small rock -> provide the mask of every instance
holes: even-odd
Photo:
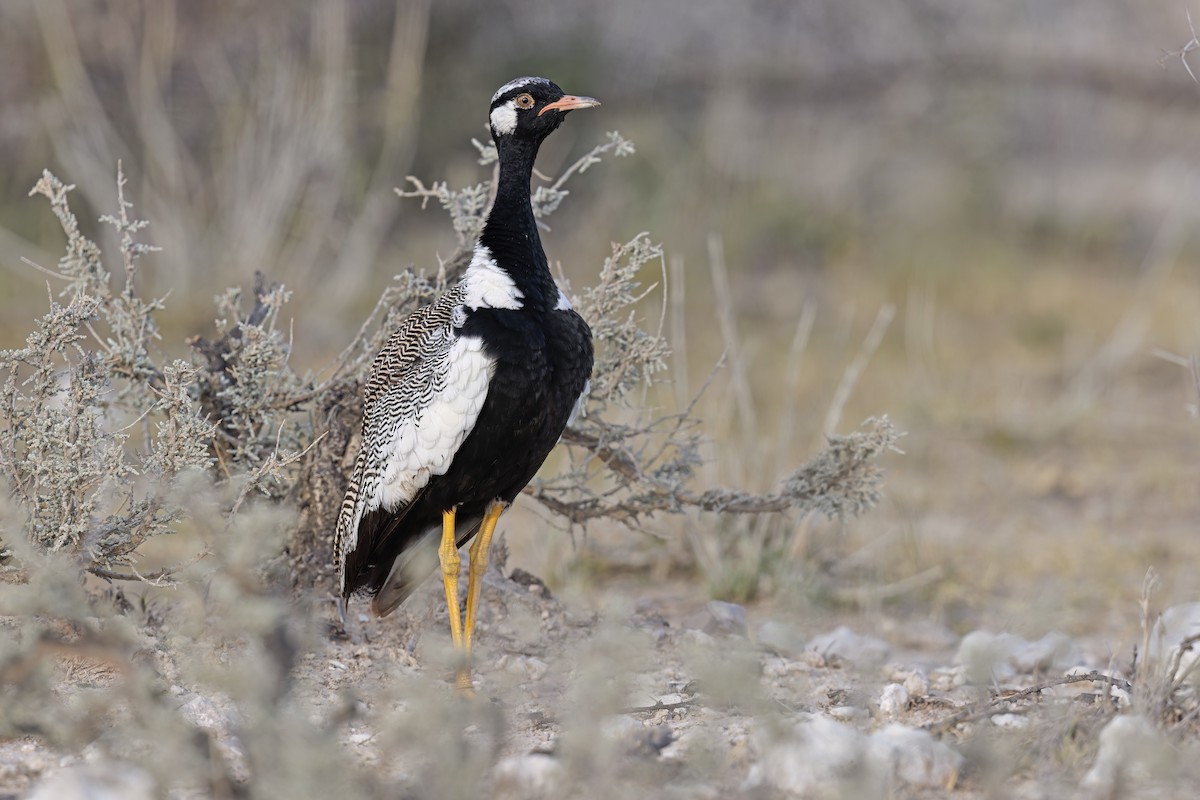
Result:
[[[758,751],[763,755],[749,772],[745,787],[751,789],[768,786],[799,797],[851,796],[890,796],[889,788],[904,784],[918,788],[953,788],[964,760],[962,756],[927,732],[892,723],[868,737],[851,727],[822,717],[809,715],[796,724],[792,731],[782,737],[757,736]]]
[[[564,770],[562,764],[550,755],[536,753],[527,755],[505,758],[498,762],[493,771],[493,787],[496,797],[507,798],[545,798],[561,796],[564,786]]]
[[[891,664],[883,668],[882,673],[885,679],[890,682],[902,684],[909,693],[911,698],[915,698],[927,696],[929,692],[929,679],[920,668]]]
[[[928,696],[930,687],[928,679],[921,670],[914,670],[911,674],[906,677],[904,681],[904,685],[911,697],[920,698]]]
[[[194,692],[179,708],[180,715],[189,723],[212,736],[217,750],[222,756],[231,777],[237,780],[247,780],[249,776],[249,764],[244,746],[235,732],[233,714],[222,709],[210,698]]]
[[[699,629],[687,629],[682,634],[681,639],[682,643],[696,645],[708,649],[716,649],[719,645],[718,641],[712,636]]]
[[[958,636],[946,626],[929,620],[907,620],[899,621],[891,619],[884,619],[879,629],[895,646],[910,650],[937,651],[949,649],[958,641]]]
[[[358,732],[350,735],[349,738],[350,743],[357,745],[365,744],[374,738],[374,734],[369,732]]]
[[[928,677],[930,689],[941,692],[948,692],[952,690],[957,686],[961,685],[960,677],[962,673],[962,667],[939,667],[931,670]]]
[[[1079,655],[1071,639],[1063,633],[1050,632],[1034,643],[1022,640],[1022,644],[1011,657],[1012,664],[1022,673],[1030,673],[1049,670],[1055,667],[1077,660]]]
[[[794,661],[780,657],[766,658],[763,664],[762,672],[765,677],[772,678],[783,678],[797,673],[806,674],[811,672],[814,667],[803,661]]]
[[[54,773],[38,784],[28,796],[28,800],[153,800],[156,796],[154,780],[147,772],[131,764],[112,761],[97,761],[70,766]]]
[[[510,574],[509,579],[517,584],[526,586],[529,592],[534,595],[541,597],[548,598],[552,597],[550,590],[543,580],[536,576],[520,568],[514,568]]]
[[[1155,623],[1148,643],[1147,654],[1147,661],[1162,661],[1173,656],[1185,640],[1200,633],[1200,603],[1187,603],[1170,607],[1163,612]],[[1200,683],[1200,669],[1193,666],[1200,657],[1200,653],[1194,645],[1181,655],[1177,674],[1182,675],[1187,674],[1187,681],[1193,684]]]
[[[1099,747],[1095,763],[1082,782],[1084,788],[1106,792],[1116,792],[1123,786],[1135,785],[1143,786],[1156,776],[1160,776],[1170,769],[1174,747],[1152,723],[1144,717],[1130,714],[1118,716],[1108,723],[1099,735]]]
[[[760,649],[781,656],[796,656],[803,652],[805,642],[805,638],[798,629],[790,625],[774,621],[769,621],[762,624],[757,630],[756,641]]]
[[[1011,633],[996,633],[986,630],[976,630],[968,634],[961,640],[954,662],[963,668],[963,678],[965,682],[974,685],[987,685],[997,681],[1005,681],[1015,676],[1015,672],[1010,663],[1010,658],[1026,641]]]
[[[866,709],[854,706],[846,705],[840,705],[829,708],[826,712],[829,717],[842,722],[850,722],[869,718],[869,713]]]
[[[751,789],[767,786],[801,797],[820,796],[838,787],[846,776],[861,772],[861,761],[864,744],[862,735],[851,727],[820,716],[808,715],[798,722],[789,734],[775,739],[762,733],[756,737],[761,758],[751,767],[744,788]]]
[[[633,751],[638,754],[657,756],[675,740],[675,735],[671,727],[665,724],[658,724],[645,730],[637,737]]]
[[[934,737],[929,732],[897,724],[891,724],[869,736],[867,751],[868,757],[884,770],[892,782],[899,781],[913,787],[952,789],[955,785],[964,760],[960,754]]]
[[[508,673],[528,681],[535,681],[540,680],[548,673],[548,665],[542,660],[532,656],[524,655],[504,655],[499,661],[498,666]]]
[[[744,638],[747,634],[745,607],[732,603],[714,600],[707,603],[703,608],[682,620],[684,627],[702,631],[710,635],[740,636]]]
[[[840,626],[831,632],[814,637],[809,643],[806,649],[824,657],[837,657],[856,665],[881,663],[887,658],[890,649],[886,642],[876,637],[858,634],[846,626]]]
[[[910,697],[908,691],[903,684],[893,683],[884,687],[879,702],[880,713],[889,718],[896,717],[908,708]]]
[[[1077,649],[1067,635],[1054,632],[1047,634],[1034,643],[1010,633],[996,633],[986,630],[977,630],[963,637],[954,661],[965,669],[965,679],[967,683],[979,685],[1010,679],[1019,673],[1026,674],[1060,667],[1079,658]]]
[[[997,727],[1007,729],[1022,729],[1028,727],[1030,723],[1029,718],[1025,716],[1016,714],[999,714],[991,716],[991,722]]]

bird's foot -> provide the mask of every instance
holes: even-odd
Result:
[[[471,676],[470,665],[463,665],[458,668],[456,672],[455,687],[457,693],[461,696],[468,699],[475,699],[476,693]]]

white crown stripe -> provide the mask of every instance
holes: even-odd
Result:
[[[539,85],[544,86],[552,85],[550,81],[544,78],[528,76],[515,79],[503,85],[493,96],[490,103],[493,105],[502,97],[506,94],[522,87]]]

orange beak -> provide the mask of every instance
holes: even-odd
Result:
[[[600,102],[594,98],[570,95],[566,95],[558,100],[545,106],[538,112],[538,116],[540,116],[548,111],[553,110],[567,111],[575,109],[589,108],[599,106]]]

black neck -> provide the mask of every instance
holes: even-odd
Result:
[[[498,266],[508,272],[525,294],[550,295],[547,299],[553,302],[556,296],[532,210],[530,187],[534,162],[540,142],[522,141],[510,139],[504,143],[499,152],[499,174],[495,200],[480,238],[481,243],[489,249]]]

